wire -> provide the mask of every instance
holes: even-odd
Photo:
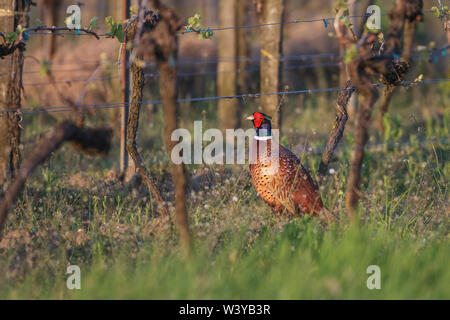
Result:
[[[336,19],[335,17],[329,17],[327,18],[322,18],[300,19],[289,21],[285,21],[269,23],[250,25],[236,26],[222,27],[208,28],[203,30],[215,31],[219,31],[239,29],[247,29],[264,27],[278,25],[294,24],[301,23],[324,22],[332,21]],[[28,33],[31,35],[61,35],[59,36],[71,35],[80,36],[84,35],[93,36],[89,34],[79,33],[74,31],[60,32],[50,32],[34,31]],[[367,17],[373,15],[368,13],[367,14],[359,15],[347,16],[350,18],[362,18]],[[179,31],[178,34],[198,33],[198,30],[186,30],[184,31]],[[100,37],[106,37],[113,38],[107,33],[102,34],[96,34]],[[432,12],[432,10],[424,10],[423,13],[428,13]],[[381,13],[380,16],[386,16],[388,13]]]
[[[183,66],[214,64],[224,61],[232,61],[239,62],[243,61],[250,62],[257,62],[259,61],[272,60],[268,57],[259,56],[257,57],[246,57],[224,58],[214,57],[211,59],[203,60],[199,61],[198,59],[184,59],[177,61],[178,65]],[[274,57],[281,61],[286,61],[305,60],[312,59],[331,58],[332,61],[338,61],[341,56],[337,53],[315,53],[311,54],[289,55]],[[450,45],[448,45],[443,47],[430,49],[433,59],[436,60],[438,56],[445,57],[450,57],[446,52]],[[96,68],[81,68],[79,69],[49,69],[53,72],[67,72],[90,71],[96,70]],[[31,71],[26,71],[22,74],[33,74],[40,73],[40,70],[35,70]],[[81,62],[78,64],[97,64],[101,62],[97,61],[93,61],[89,62]],[[412,55],[416,57],[423,57],[420,50]],[[0,76],[6,76],[10,74],[14,74],[16,72],[4,73],[0,73]],[[212,70],[211,72],[199,72],[199,74],[212,74]],[[148,63],[147,67],[155,66],[155,63]],[[74,65],[74,63],[69,63],[67,64],[58,64],[61,65]],[[111,66],[111,69],[116,68],[122,68],[115,66]]]
[[[278,25],[292,24],[301,23],[324,22],[332,21],[336,19],[335,17],[330,17],[328,18],[314,18],[303,20],[302,19],[289,21],[268,23],[252,25],[236,26],[223,27],[209,28],[205,29],[203,28],[200,30],[217,31],[229,30],[240,29],[247,29],[264,27]],[[350,18],[362,18],[371,16],[372,14],[366,13],[368,14],[348,16]],[[180,31],[179,34],[198,33],[198,30],[186,30],[184,31]],[[424,10],[423,13],[428,13],[432,12],[432,10]],[[381,13],[380,16],[386,16],[388,13]]]
[[[248,57],[222,58],[216,57],[213,59],[201,61],[198,61],[198,59],[193,59],[191,60],[187,59],[177,62],[181,65],[186,65],[209,64],[214,64],[220,62],[240,62],[244,61],[249,62],[253,62],[269,60],[276,59],[282,61],[299,60],[303,60],[321,58],[337,58],[340,56],[339,53],[319,53],[315,54],[288,55],[271,57],[260,56],[254,57]]]
[[[266,60],[270,60],[272,58],[257,56],[259,57],[247,57],[225,58],[220,58],[216,57],[213,59],[198,61],[198,59],[185,59],[177,61],[177,65],[184,65],[186,66],[204,64],[213,64],[217,63],[221,61],[231,61],[242,62],[240,61],[254,62]],[[286,61],[303,60],[329,57],[334,58],[332,57],[339,58],[339,53],[319,53],[317,54],[312,54],[288,55],[276,57],[275,58],[281,61]],[[93,71],[97,68],[81,68],[79,69],[50,69],[51,72],[65,72],[88,71]],[[40,70],[24,71],[23,74],[33,74],[40,73]],[[0,76],[5,76],[16,73],[14,72],[5,72],[0,74]],[[155,62],[147,64],[148,67],[155,66]],[[117,66],[111,66],[113,67],[117,68]]]
[[[260,67],[253,67],[255,68],[250,68],[242,70],[241,69],[221,71],[215,71],[193,72],[189,72],[179,73],[179,77],[184,77],[200,75],[213,75],[227,73],[239,73],[256,72],[260,70]],[[310,64],[304,65],[299,65],[283,67],[282,70],[291,70],[304,69],[320,67],[339,66],[339,62],[331,62],[329,63]]]
[[[47,35],[64,36],[68,35],[85,36],[91,36],[93,35],[89,34],[79,33],[81,34],[70,32],[71,31],[67,32],[46,32],[32,31],[34,32],[30,32],[29,35]],[[102,37],[107,37],[110,35],[102,34],[97,34],[97,36]]]
[[[224,74],[225,73],[246,73],[259,71],[261,67],[255,67],[242,70],[241,69],[221,71],[213,70],[215,71],[185,72],[181,72],[176,75],[180,78],[195,76]],[[339,55],[334,53],[323,53],[321,54],[306,54],[280,57],[280,61],[287,61],[318,57],[339,57]],[[324,63],[290,66],[283,67],[282,70],[295,70],[319,67],[328,67],[339,66],[340,62],[326,62]],[[429,60],[433,62],[437,62],[439,56],[448,57],[450,56],[446,54],[442,54],[450,47],[450,45],[439,48],[432,49]],[[264,59],[261,57],[238,57],[235,61],[244,60],[253,62]],[[86,82],[87,79],[76,79],[72,80],[58,80],[53,83],[64,83],[69,84],[73,82]],[[51,85],[52,83],[46,82],[33,82],[31,83],[24,83],[24,86],[40,86]],[[93,79],[92,81],[104,81],[119,78],[119,76],[111,76],[107,77]],[[151,73],[146,73],[145,78],[158,78],[159,75],[156,71]],[[73,71],[96,70],[96,68],[88,69],[62,70],[57,70],[54,72]],[[421,58],[424,56],[419,52],[415,52],[412,56]],[[189,66],[190,61],[189,59],[182,61]],[[197,61],[193,61],[194,64],[201,63]],[[111,66],[111,68],[117,68],[117,66]]]
[[[224,96],[205,97],[193,98],[186,98],[178,99],[176,103],[191,102],[195,102],[212,101],[224,99],[235,99],[256,98],[264,96],[281,95],[300,94],[341,91],[355,89],[353,88],[348,88],[337,87],[333,88],[328,88],[310,89],[300,90],[269,93],[241,94],[242,95]],[[48,107],[33,108],[31,107],[19,108],[8,110],[0,110],[0,117],[6,116],[7,113],[15,113],[19,112],[22,114],[31,114],[55,112],[68,112],[73,111],[73,108],[69,106],[52,106]],[[126,103],[121,102],[117,103],[84,105],[78,107],[79,110],[106,109],[119,108],[133,103]],[[407,81],[400,82],[399,85],[405,86],[412,85],[418,85],[442,82],[449,82],[450,78],[442,78],[438,79],[428,79],[421,82]],[[162,100],[146,101],[133,102],[134,104],[139,103],[145,105],[157,105],[162,104]],[[373,84],[374,87],[384,87],[384,84]]]
[[[301,23],[322,22],[327,21],[334,20],[337,18],[333,17],[328,17],[330,18],[316,18],[305,20],[298,20],[277,22],[260,24],[252,25],[237,26],[223,27],[209,28],[206,30],[213,31],[233,30],[236,29],[247,29],[264,27],[278,25],[292,24]],[[363,15],[359,15],[349,16],[349,18],[358,18],[371,16],[371,14],[365,14]],[[184,30],[186,31],[180,31],[179,34],[195,33],[199,33],[194,30],[189,30],[191,31]],[[382,13],[381,16],[387,15],[386,14],[386,13]]]
[[[75,69],[61,69],[51,70],[52,73],[61,72],[69,72],[88,71],[93,71],[97,69],[98,68],[79,68]],[[41,71],[35,70],[31,71],[25,71],[21,73],[23,74],[32,74],[41,73]],[[11,74],[15,74],[17,72],[6,72],[4,73],[0,73],[0,76],[6,76]]]
[[[253,67],[255,68],[229,70],[223,71],[214,71],[192,72],[181,72],[177,74],[177,77],[181,78],[185,77],[202,76],[222,74],[231,73],[245,73],[256,72],[260,70],[260,67]],[[80,82],[95,81],[104,81],[121,78],[120,76],[108,76],[110,77],[105,77],[90,79],[83,79],[61,80],[57,80],[53,82],[35,82],[23,83],[24,86],[44,86],[53,84],[57,84],[61,83],[68,84]],[[295,70],[312,68],[321,67],[330,67],[339,66],[338,62],[333,63],[325,63],[291,66],[283,67],[282,70]],[[145,73],[145,78],[155,79],[160,77],[158,73]]]
[[[335,20],[335,17],[331,17],[329,18],[316,18],[308,19],[304,20],[300,19],[289,21],[276,22],[253,25],[222,27],[208,28],[208,30],[213,31],[218,31],[238,29],[247,29],[264,27],[278,25],[292,24],[303,23],[320,22],[326,21]],[[58,32],[47,31],[49,32],[41,31],[34,31],[29,33],[29,35],[57,35],[61,36],[70,35],[80,36],[81,35],[88,36],[92,36],[91,34],[79,33],[74,31]],[[359,15],[349,16],[349,18],[356,18],[367,17],[372,14],[365,14],[363,15]],[[179,31],[178,34],[196,33],[195,29],[190,31],[184,30],[186,31]],[[104,33],[102,34],[96,34],[100,37],[112,37],[108,34]],[[386,13],[382,13],[381,16],[387,15]]]

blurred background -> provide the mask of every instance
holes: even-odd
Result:
[[[77,100],[82,92],[86,90],[83,105],[116,103],[121,101],[121,69],[117,64],[120,54],[120,44],[117,40],[103,37],[99,40],[87,35],[76,35],[52,36],[44,34],[31,34],[26,53],[23,82],[26,98],[22,107],[66,106],[48,83],[43,68],[51,68],[60,89],[70,98]],[[260,92],[259,74],[261,57],[259,33],[261,28],[216,31],[211,39],[202,40],[194,33],[179,34],[179,98],[209,97],[218,95],[218,37],[239,31],[240,44],[236,52],[229,52],[230,60],[236,60],[222,74],[236,76],[237,94]],[[339,58],[339,44],[335,37],[330,36],[334,31],[332,23],[326,27],[322,20],[314,22],[284,24],[281,64],[281,88],[288,90],[318,89],[340,87]],[[334,102],[337,96],[337,92],[323,92],[312,94],[286,95],[282,109],[283,143],[291,145],[299,144],[306,135],[312,144],[323,145],[334,117]],[[448,104],[448,82],[399,89],[403,94],[395,94],[391,109],[392,113],[399,117],[409,116],[414,109],[416,121],[421,121],[428,115],[439,118]],[[165,0],[166,5],[173,6],[185,25],[188,18],[198,13],[202,18],[202,27],[219,28],[219,0]],[[284,21],[333,18],[333,0],[307,1],[287,0]],[[84,1],[81,5],[83,27],[88,25],[91,18],[98,17],[98,33],[103,34],[108,31],[104,21],[105,16],[111,16],[117,21],[123,21],[123,1],[111,1]],[[425,21],[419,24],[415,39],[415,46],[431,47],[441,47],[447,44],[441,22],[431,14],[430,9],[436,1],[424,0]],[[180,125],[191,130],[194,120],[207,120],[207,127],[218,127],[217,101],[181,103]],[[45,25],[63,26],[69,1],[38,0],[32,11],[30,26],[34,26],[38,18]],[[141,117],[141,138],[146,139],[142,145],[161,145],[162,115],[159,105],[145,105]],[[429,61],[429,54],[416,54],[414,67],[407,80],[413,80],[422,73],[425,79],[449,77],[448,57],[442,55],[433,61]],[[25,137],[36,137],[49,125],[57,119],[71,115],[68,111],[24,116],[24,122],[29,129],[24,131]],[[234,25],[255,25],[259,23],[253,0],[237,1]],[[120,108],[102,110],[89,110],[88,124],[112,123],[114,127],[119,125]],[[159,100],[158,77],[156,67],[150,65],[146,70],[145,101]],[[248,124],[241,117],[258,109],[259,98],[248,98],[223,103],[238,103],[239,117],[237,127],[247,128]],[[382,29],[386,32],[388,23],[386,14],[391,10],[393,1],[374,1],[380,6],[382,13]],[[351,8],[351,15],[364,15],[368,1],[358,1]],[[360,28],[361,18],[352,18],[356,31]],[[221,61],[226,60],[228,52],[221,52]],[[104,66],[99,73],[92,76],[100,65]],[[137,1],[132,1],[132,7],[137,11]],[[431,107],[426,101],[436,101]],[[114,149],[110,157],[117,157]],[[444,90],[437,96],[436,89]],[[91,77],[95,80],[86,82]]]

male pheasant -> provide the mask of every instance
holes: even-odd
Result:
[[[246,119],[251,120],[256,130],[256,135],[253,140],[251,147],[250,164],[249,166],[253,184],[258,194],[272,209],[276,213],[281,213],[285,208],[291,215],[310,214],[320,217],[320,220],[326,223],[330,223],[335,221],[334,215],[324,207],[316,185],[307,171],[302,165],[297,157],[291,151],[275,142],[272,138],[271,117],[263,113],[255,112]]]

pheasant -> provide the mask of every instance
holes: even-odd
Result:
[[[253,184],[258,194],[272,209],[276,213],[282,213],[284,209],[292,215],[311,214],[318,217],[321,221],[326,223],[330,223],[336,220],[334,216],[329,210],[324,207],[316,185],[307,171],[302,165],[296,155],[286,148],[276,143],[272,138],[271,117],[261,112],[255,112],[246,119],[251,120],[256,130],[256,135],[251,144],[250,164],[249,167]]]

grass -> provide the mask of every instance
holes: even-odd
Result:
[[[372,131],[365,159],[362,186],[365,197],[361,201],[358,223],[349,223],[345,218],[344,200],[348,163],[352,145],[351,123],[347,129],[335,162],[331,166],[335,172],[324,180],[320,188],[325,204],[341,215],[341,223],[324,231],[312,218],[274,217],[267,206],[257,196],[251,184],[247,168],[238,166],[214,167],[188,167],[193,181],[189,191],[189,215],[194,244],[193,256],[187,261],[179,251],[176,230],[154,212],[155,203],[145,188],[122,185],[115,175],[117,149],[106,159],[93,159],[75,153],[67,146],[55,153],[33,176],[9,217],[4,239],[0,243],[0,299],[7,299],[334,299],[450,299],[448,192],[449,155],[448,144],[450,113],[440,106],[448,105],[448,89],[443,88],[432,110],[444,110],[440,116],[424,115],[418,111],[421,104],[399,109],[386,119],[387,133],[382,137]],[[310,100],[297,117],[286,117],[284,136],[288,146],[298,154],[314,174],[317,170],[321,150],[334,115],[323,108],[313,110],[314,100]],[[149,117],[160,119],[161,113],[153,115],[145,114],[140,123],[152,123],[141,128],[140,143],[143,147],[143,158],[156,177],[173,215],[173,193],[168,171],[169,163],[160,141],[161,125]],[[66,267],[77,264],[81,269],[81,290],[70,291],[66,287]],[[381,290],[369,290],[365,284],[369,275],[365,272],[369,265],[378,265],[381,270]],[[39,132],[36,121],[32,118],[24,120],[27,148],[34,134]],[[205,128],[216,126],[210,111],[203,113]],[[396,95],[392,105],[407,105],[408,95]],[[298,152],[295,143],[307,144],[307,152]],[[188,124],[197,119],[185,117],[182,122]],[[422,101],[431,100],[424,92]],[[285,108],[292,108],[292,99]],[[249,111],[257,105],[248,105]]]
[[[94,251],[92,264],[80,266],[82,273],[82,290],[69,291],[66,287],[64,272],[59,272],[49,279],[47,270],[38,270],[25,277],[22,285],[18,287],[10,285],[3,298],[131,299],[346,299],[449,299],[448,283],[450,279],[450,273],[447,267],[449,246],[438,239],[425,240],[419,237],[405,238],[395,231],[382,230],[372,225],[347,227],[343,230],[330,230],[325,232],[308,219],[286,223],[280,232],[274,234],[264,226],[252,243],[248,244],[250,230],[243,229],[217,252],[206,250],[203,243],[198,242],[194,255],[188,260],[164,246],[147,244],[140,248],[134,259],[130,259],[130,252],[135,251],[132,247],[115,252],[115,263],[109,264],[101,253]],[[381,270],[381,290],[369,290],[366,286],[368,265],[378,265]]]

